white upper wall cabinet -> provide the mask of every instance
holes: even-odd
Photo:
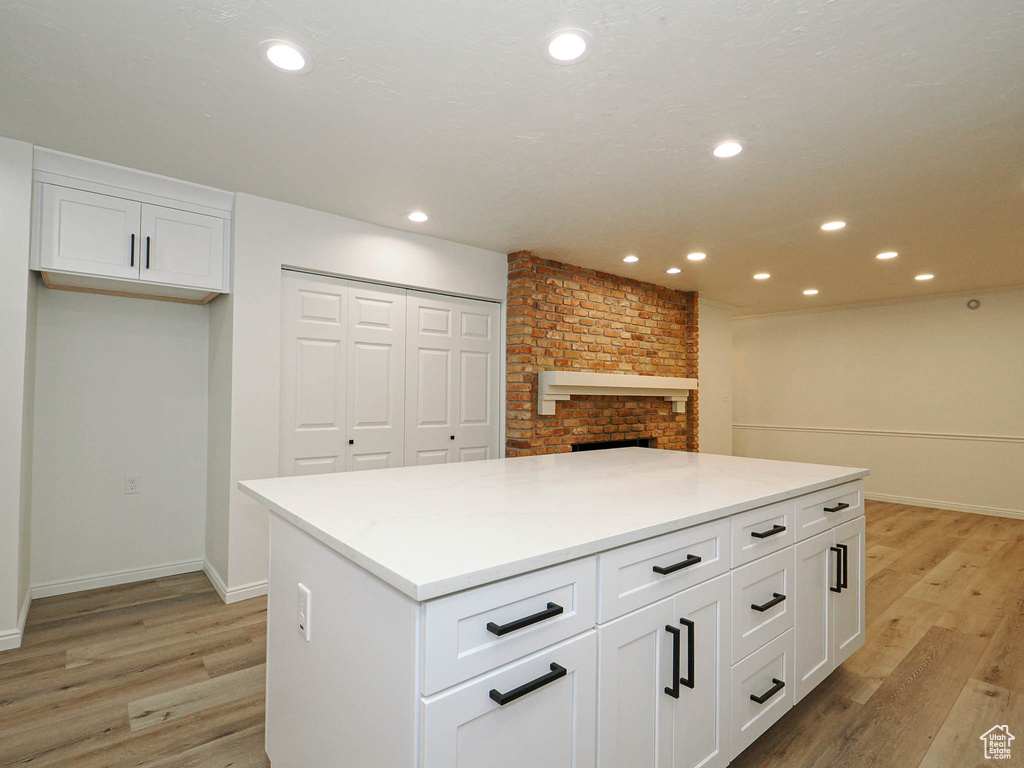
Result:
[[[229,291],[230,222],[233,194],[38,148],[35,152],[32,268],[43,272],[46,285],[80,290],[150,296],[200,302]]]

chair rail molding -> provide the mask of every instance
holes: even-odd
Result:
[[[733,423],[733,430],[789,432],[829,434],[919,439],[957,440],[996,443],[1024,443],[1024,436],[957,433],[949,433],[918,431],[863,429],[779,425],[750,424]]]
[[[697,391],[698,379],[615,373],[599,373],[583,371],[559,371],[549,370],[539,372],[538,383],[538,414],[544,416],[554,415],[557,401],[568,401],[572,395],[613,395],[661,397],[672,402],[674,413],[685,413],[687,401],[691,391]]]

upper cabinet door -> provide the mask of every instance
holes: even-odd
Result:
[[[225,252],[225,220],[217,217],[146,204],[142,208],[141,279],[150,282],[219,291],[225,288],[224,274]]]
[[[139,232],[141,209],[140,203],[124,199],[47,184],[43,184],[41,201],[40,264],[43,270],[52,270],[135,280],[139,279],[139,257],[140,251]]]
[[[404,449],[406,294],[404,289],[369,285],[353,282],[349,284],[349,310],[347,370],[348,382],[348,438],[346,470],[356,470],[404,466]]]

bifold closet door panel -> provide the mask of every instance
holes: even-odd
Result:
[[[284,271],[282,275],[282,340],[281,437],[280,468],[282,475],[302,475],[345,470],[347,386],[346,368],[349,290],[345,282],[338,279]]]
[[[499,306],[495,303],[409,291],[407,312],[406,465],[416,465],[496,458],[498,454],[500,370],[500,349]]]
[[[403,466],[405,434],[405,385],[406,293],[404,289],[350,282],[348,308],[347,401],[348,435],[346,470],[356,470]]]

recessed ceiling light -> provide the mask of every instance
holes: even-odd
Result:
[[[545,41],[545,54],[549,61],[559,64],[568,64],[577,62],[583,59],[591,50],[592,37],[584,30],[569,28],[558,30],[548,35]]]
[[[820,292],[816,289],[807,289],[803,291],[803,294],[809,296],[817,295]]]
[[[880,260],[886,260],[895,258],[898,256],[898,252],[890,251],[888,252],[884,252],[877,254],[876,258]]]
[[[842,229],[846,226],[846,222],[844,221],[837,220],[824,223],[820,226],[823,231],[834,231]]]
[[[300,47],[287,41],[273,39],[264,41],[259,46],[266,62],[278,70],[292,74],[302,74],[308,72],[312,67],[312,57]]]
[[[733,157],[741,153],[744,148],[741,142],[734,140],[729,140],[718,143],[713,149],[712,154],[718,158],[728,158]]]
[[[687,255],[687,259],[691,261],[700,261],[706,259],[706,254],[702,252],[694,252]]]
[[[758,273],[753,275],[754,280],[764,280],[769,279],[771,275],[768,273]]]
[[[667,274],[677,274],[681,272],[681,269],[676,267],[671,267],[666,270]]]
[[[635,263],[640,259],[634,255],[628,255],[622,259],[627,263]]]
[[[935,275],[926,273],[915,276],[915,280],[921,281],[925,281],[933,279]]]
[[[415,223],[421,223],[425,222],[429,219],[428,215],[421,211],[415,211],[408,214],[407,219]]]

